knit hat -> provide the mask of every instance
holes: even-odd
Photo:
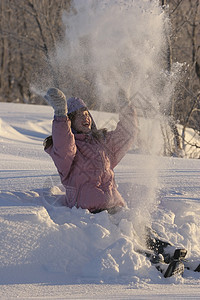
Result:
[[[68,99],[67,102],[68,114],[70,114],[74,112],[83,108],[87,109],[87,107],[83,100],[79,98],[73,97],[72,97]]]
[[[67,100],[68,113],[68,117],[71,113],[74,113],[79,110],[82,109],[88,110],[88,109],[86,105],[82,99],[76,97],[72,97]],[[97,128],[92,116],[89,111],[88,112],[91,118],[92,122],[91,128],[92,130],[96,130]],[[72,132],[75,133],[77,132],[72,128]]]

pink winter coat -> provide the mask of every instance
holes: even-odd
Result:
[[[119,121],[115,130],[106,133],[105,138],[97,139],[90,134],[73,134],[71,128],[71,122],[67,116],[65,117],[55,117],[53,123],[52,132],[53,144],[45,150],[52,158],[56,166],[62,182],[66,190],[66,205],[71,208],[75,206],[78,208],[88,209],[92,212],[98,210],[99,211],[116,207],[125,206],[125,202],[118,191],[115,183],[113,170],[129,149],[134,140],[137,131],[134,118],[131,118],[131,122],[126,119]]]

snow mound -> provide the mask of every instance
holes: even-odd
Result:
[[[16,282],[21,283],[55,281],[55,275],[59,282],[67,281],[80,282],[126,282],[132,280],[143,281],[149,281],[157,279],[162,280],[159,274],[146,257],[136,252],[139,246],[133,227],[130,221],[122,218],[119,223],[115,216],[111,217],[107,212],[103,212],[97,215],[90,214],[89,211],[80,209],[69,209],[65,207],[59,207],[55,208],[48,214],[45,208],[40,206],[18,206],[14,207],[1,207],[0,218],[0,228],[2,239],[1,238],[0,273],[5,275],[0,278],[0,283],[5,284]],[[129,212],[128,209],[123,215],[128,216]],[[17,281],[16,274],[20,274]]]
[[[94,215],[85,210],[79,209],[70,209],[62,206],[62,198],[64,191],[61,186],[59,177],[52,161],[43,150],[42,143],[44,137],[50,129],[52,117],[49,107],[33,106],[23,105],[1,104],[0,118],[2,119],[0,133],[3,144],[1,148],[0,197],[0,226],[1,238],[0,265],[0,283],[2,287],[2,294],[5,287],[9,289],[12,296],[16,297],[14,286],[23,294],[29,286],[33,291],[37,283],[38,288],[44,288],[44,296],[53,287],[59,290],[72,284],[74,288],[84,284],[84,292],[86,285],[90,286],[90,293],[94,286],[100,288],[108,286],[98,283],[114,283],[118,294],[118,289],[120,282],[131,293],[143,293],[145,288],[154,297],[153,287],[159,286],[158,291],[164,289],[168,292],[167,286],[173,287],[173,292],[177,286],[178,294],[183,287],[189,293],[188,283],[193,289],[199,282],[199,273],[185,270],[183,277],[165,278],[152,266],[147,258],[137,252],[138,248],[143,247],[141,229],[149,219],[146,210],[151,214],[152,226],[162,237],[176,245],[185,247],[188,251],[187,257],[195,262],[199,261],[200,244],[199,201],[200,161],[183,159],[154,157],[159,167],[158,171],[154,177],[154,165],[149,156],[139,155],[131,153],[127,154],[115,170],[116,180],[120,192],[127,202],[129,208],[119,212],[115,215],[110,215],[106,212]],[[94,113],[97,123],[108,124],[110,115],[100,115]],[[153,202],[150,192],[152,186],[156,187],[158,202]],[[7,137],[3,130],[2,125],[7,131]],[[116,121],[111,118],[110,125]],[[16,134],[20,140],[15,139]],[[28,292],[23,297],[27,298]]]
[[[30,140],[25,136],[19,132],[6,122],[4,121],[0,118],[0,136],[1,140],[2,138],[7,140],[14,141],[22,141],[26,142]]]
[[[173,201],[167,200],[163,200],[162,203],[155,213],[154,220],[154,227],[159,234],[164,238],[181,247],[181,246],[187,249],[187,258],[196,259],[196,257],[199,261],[200,245],[200,223],[199,216],[200,212],[199,201],[191,201],[186,195],[182,196],[181,202],[174,197]]]

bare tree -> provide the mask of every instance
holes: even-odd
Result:
[[[177,86],[174,96],[171,100],[171,104],[169,112],[171,122],[172,122],[171,126],[177,146],[181,149],[184,149],[186,144],[185,135],[185,131],[187,127],[191,127],[196,130],[200,130],[199,114],[200,70],[200,9],[199,0],[190,0],[186,1],[182,0],[164,0],[160,2],[168,14],[171,24],[171,32],[167,35],[168,45],[168,70],[170,71],[171,67],[174,62],[178,62],[183,63],[182,75],[181,73],[180,76],[181,80]],[[176,124],[179,123],[182,125],[182,132],[178,131]]]
[[[51,76],[55,86],[59,86],[59,82],[57,80],[57,72],[60,70],[56,70],[51,61],[50,56],[51,51],[55,48],[56,41],[62,39],[64,32],[61,15],[63,11],[69,9],[71,2],[70,0],[20,0],[1,0],[0,9],[1,18],[0,23],[0,38],[2,42],[0,52],[0,65],[1,63],[0,85],[1,101],[6,101],[35,102],[36,100],[30,90],[30,83],[32,80],[32,74],[35,73],[40,77],[40,71],[44,68]]]

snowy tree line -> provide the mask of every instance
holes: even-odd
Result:
[[[44,61],[46,61],[49,68],[52,67],[49,61],[50,52],[55,48],[56,42],[62,39],[63,35],[62,13],[70,7],[70,0],[0,0],[0,37],[1,41],[0,54],[1,73],[0,74],[0,101],[11,102],[34,103],[40,103],[43,101],[30,91],[30,84],[33,79],[34,72],[39,69],[42,64],[44,67]],[[52,73],[56,72],[52,69],[51,69]]]
[[[168,54],[167,60],[168,64],[167,69],[171,71],[173,63],[177,61],[183,64],[183,70],[180,82],[177,86],[175,94],[171,100],[171,104],[169,114],[172,118],[172,122],[171,127],[173,131],[176,142],[177,148],[183,150],[186,146],[193,147],[195,151],[200,148],[198,144],[194,142],[186,140],[185,133],[187,127],[190,127],[194,129],[194,137],[199,136],[200,126],[200,50],[200,4],[199,0],[161,0],[161,4],[166,12],[169,16],[171,24],[171,31],[167,38],[168,42]],[[178,130],[175,124],[179,123],[183,126]]]
[[[87,95],[89,109],[95,109],[98,105],[94,103],[95,95],[95,83],[92,82],[93,74],[86,74],[86,76],[81,78],[70,69],[66,73],[66,78],[60,79],[57,75],[59,71],[55,63],[51,59],[51,55],[56,47],[56,43],[63,40],[65,30],[62,20],[63,11],[68,11],[72,5],[72,0],[0,0],[0,37],[1,41],[0,48],[0,63],[1,67],[0,78],[0,101],[7,102],[14,102],[44,104],[43,98],[38,96],[31,90],[30,86],[44,71],[51,75],[55,86],[60,86],[64,83],[58,80],[65,80],[70,86],[73,82],[73,88],[79,91],[83,98]],[[171,73],[173,63],[177,61],[183,64],[181,80],[177,86],[175,94],[171,100],[171,104],[169,110],[165,113],[171,116],[171,126],[176,143],[176,147],[181,149],[185,141],[185,128],[191,127],[198,132],[200,129],[199,114],[200,104],[199,105],[200,93],[199,83],[200,77],[200,9],[199,0],[160,0],[160,4],[169,16],[171,23],[171,28],[170,32],[166,31],[166,35],[168,43],[166,69]],[[178,121],[182,126],[182,133],[179,132],[176,125]]]

